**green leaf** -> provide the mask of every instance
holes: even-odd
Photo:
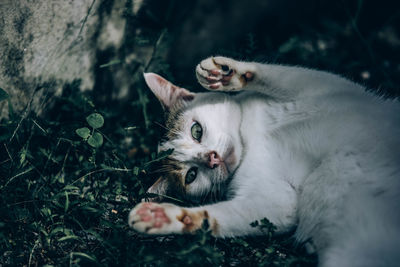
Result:
[[[82,239],[77,236],[73,235],[67,235],[69,236],[65,236],[58,239],[58,242],[73,240],[80,240]]]
[[[98,113],[91,113],[86,119],[89,125],[95,129],[102,127],[104,123],[104,119],[102,115]]]
[[[135,176],[138,176],[140,170],[139,167],[135,166],[133,169],[133,172]]]
[[[75,130],[76,134],[83,138],[83,139],[87,139],[88,138],[90,134],[90,130],[86,127],[82,127],[84,128],[80,128]]]
[[[64,212],[66,213],[69,207],[69,199],[68,194],[65,190],[65,201]]]
[[[27,154],[27,151],[25,147],[20,153],[21,153],[20,156],[20,165],[21,165],[25,162]]]
[[[293,37],[291,38],[279,47],[278,51],[280,52],[278,53],[284,54],[289,52],[296,48],[298,43],[299,42],[298,37]]]
[[[67,185],[62,189],[65,190],[75,191],[79,192],[80,190],[80,188],[76,186],[71,185]]]
[[[56,227],[49,233],[50,235],[51,236],[52,236],[58,233],[64,233],[65,229],[63,226],[60,226]]]
[[[93,256],[91,256],[85,253],[81,252],[71,252],[71,256],[84,258],[88,260],[93,262],[97,262],[96,258]]]
[[[42,208],[41,211],[43,215],[49,217],[51,214],[51,210],[48,208]]]
[[[82,209],[80,210],[86,211],[91,213],[95,213],[100,214],[103,212],[101,210],[93,207],[88,206],[84,206],[80,208]]]
[[[100,65],[99,67],[102,68],[110,66],[121,63],[121,60],[117,59],[113,59],[115,60],[112,60],[109,62],[105,64]]]
[[[87,141],[89,145],[95,148],[96,148],[100,147],[103,143],[103,137],[100,133],[96,132],[94,133],[93,134],[93,135],[89,137],[88,141]]]
[[[9,98],[9,96],[7,92],[1,88],[0,89],[0,101],[2,101]]]

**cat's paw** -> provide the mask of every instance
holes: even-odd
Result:
[[[144,202],[139,204],[130,212],[128,221],[130,226],[137,231],[142,233],[159,235],[168,234],[178,234],[183,233],[187,225],[191,224],[192,222],[190,217],[186,215],[184,209],[175,205],[171,204],[163,203]]]
[[[209,90],[228,91],[240,91],[249,81],[253,80],[255,72],[255,67],[251,63],[241,62],[229,58],[223,57],[211,57],[202,61],[197,65],[196,70],[196,75],[199,82],[203,87]]]

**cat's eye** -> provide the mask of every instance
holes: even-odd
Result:
[[[185,180],[185,184],[189,184],[193,182],[196,178],[198,169],[197,167],[193,167],[189,169],[186,175]]]
[[[201,126],[198,122],[196,122],[192,125],[191,130],[191,134],[193,138],[194,139],[198,141],[199,142],[201,141],[202,133],[203,135],[203,130]]]

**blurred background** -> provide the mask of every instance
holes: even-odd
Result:
[[[146,196],[145,192],[155,179],[148,167],[162,156],[156,153],[157,142],[164,133],[162,110],[157,100],[149,91],[142,78],[142,72],[156,72],[178,85],[194,91],[202,90],[195,80],[194,68],[199,61],[212,55],[222,55],[244,60],[304,66],[334,72],[362,84],[383,97],[397,98],[400,94],[400,1],[346,0],[331,1],[323,0],[219,0],[114,0],[48,1],[0,0],[0,265],[8,266],[95,265],[146,266],[196,264],[207,266],[316,266],[316,257],[305,253],[302,244],[294,244],[290,237],[242,238],[215,240],[206,231],[194,236],[153,238],[139,236],[128,228],[126,220],[129,210]],[[263,227],[271,233],[273,229],[261,222],[257,227]]]

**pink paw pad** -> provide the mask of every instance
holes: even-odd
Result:
[[[163,208],[155,205],[151,203],[144,203],[140,209],[135,213],[140,216],[140,220],[144,222],[149,222],[154,221],[153,227],[157,228],[161,228],[162,227],[164,223],[170,223],[170,220],[165,213]]]
[[[217,89],[221,86],[220,85],[219,83],[214,83],[216,84],[210,84],[209,87],[211,89]]]
[[[214,76],[219,76],[221,73],[221,71],[217,69],[212,69],[214,70],[209,70],[209,74],[213,75]]]
[[[228,68],[226,71],[222,71],[218,69],[207,70],[209,75],[206,79],[209,83],[209,88],[212,89],[218,89],[221,85],[225,86],[229,85],[230,82],[232,78],[235,73],[235,71],[226,67],[227,68]]]
[[[254,77],[254,73],[250,72],[246,72],[244,76],[247,81],[249,81],[253,79]]]

